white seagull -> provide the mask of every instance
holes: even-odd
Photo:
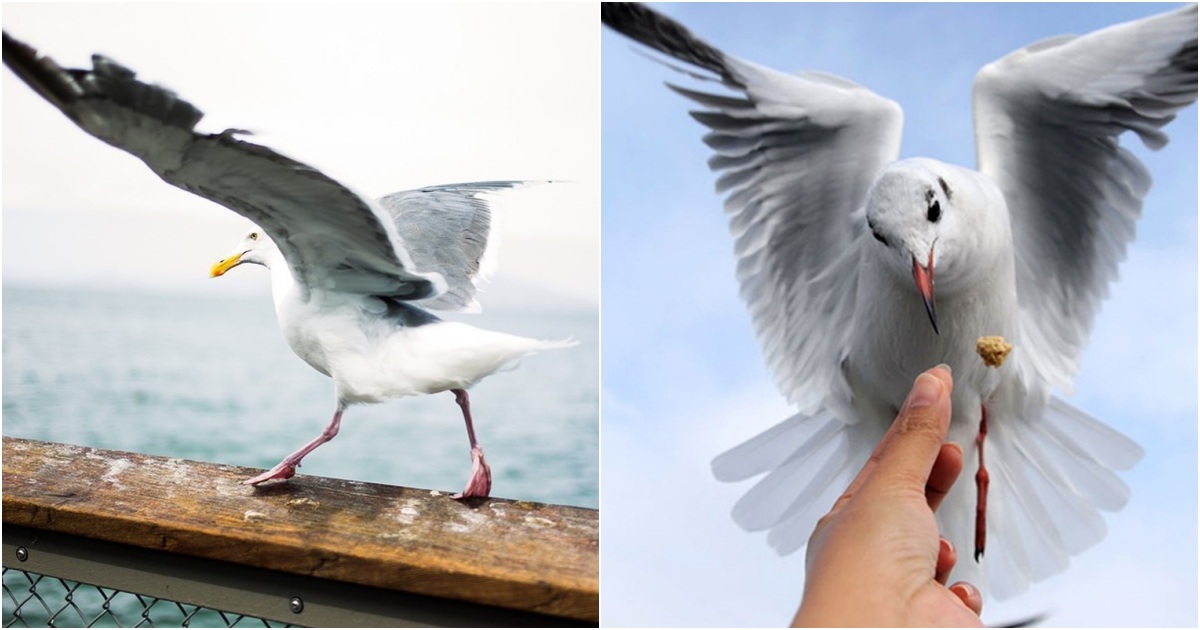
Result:
[[[268,471],[242,482],[253,485],[292,477],[304,456],[336,435],[345,406],[419,394],[452,391],[464,417],[471,450],[472,473],[460,498],[489,496],[491,485],[490,470],[474,432],[467,389],[481,379],[538,350],[574,346],[574,341],[545,341],[513,336],[440,319],[425,309],[477,310],[476,283],[494,268],[496,241],[486,194],[527,184],[523,182],[484,182],[430,187],[388,195],[375,202],[358,194],[315,169],[262,146],[238,139],[239,129],[210,135],[194,131],[203,113],[167,89],[137,81],[134,72],[101,55],[94,55],[92,70],[66,69],[4,32],[3,60],[18,76],[88,133],[143,160],[163,180],[240,213],[259,226],[210,271],[214,278],[243,262],[269,267],[278,322],[288,344],[306,363],[335,380],[336,407],[332,420],[321,434]]]
[[[695,79],[718,82],[733,95],[669,86],[703,107],[691,115],[711,130],[703,140],[715,153],[708,165],[717,172],[738,260],[737,277],[775,383],[799,413],[716,458],[712,467],[719,480],[738,481],[766,474],[734,507],[734,520],[750,531],[769,530],[768,542],[782,554],[804,546],[815,524],[868,457],[895,417],[916,374],[940,362],[952,365],[955,381],[950,439],[963,446],[966,470],[977,469],[976,483],[957,483],[937,514],[942,533],[960,549],[974,549],[976,561],[960,560],[950,580],[969,580],[1001,599],[1017,595],[1035,581],[1063,571],[1071,556],[1100,541],[1106,529],[1098,510],[1117,511],[1128,501],[1129,489],[1113,471],[1131,468],[1143,455],[1137,444],[1050,394],[1054,387],[1069,389],[1096,312],[1133,234],[1151,176],[1134,156],[1119,146],[1118,136],[1132,130],[1152,150],[1167,144],[1161,128],[1196,99],[1197,15],[1196,5],[1081,36],[1057,37],[1029,46],[983,68],[976,77],[974,96],[978,171],[923,158],[899,160],[903,113],[897,104],[843,78],[817,72],[786,74],[729,55],[706,43],[672,20],[640,5],[605,3],[601,20],[615,30],[693,67],[679,70]],[[1001,335],[1016,347],[1000,369],[986,367],[975,352],[979,336]]]

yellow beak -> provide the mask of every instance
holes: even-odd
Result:
[[[222,275],[227,271],[240,263],[241,258],[241,254],[236,254],[219,261],[213,265],[210,271],[210,277],[214,278]]]

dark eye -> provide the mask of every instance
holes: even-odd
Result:
[[[934,200],[927,210],[927,220],[931,222],[938,222],[941,216],[941,210],[939,200]]]
[[[249,239],[253,241],[258,239],[258,234],[257,232],[253,232],[249,235]]]
[[[880,234],[876,229],[876,228],[870,220],[868,220],[868,227],[871,232],[873,237],[878,241],[884,245],[888,247],[888,242],[885,237]]]

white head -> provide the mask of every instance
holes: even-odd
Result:
[[[277,246],[261,229],[255,228],[245,236],[233,250],[225,257],[213,265],[210,271],[210,277],[218,277],[234,267],[246,263],[258,264],[270,268],[275,259],[281,256],[280,252]]]
[[[939,284],[946,290],[956,291],[988,268],[984,261],[969,259],[987,255],[993,239],[1001,237],[996,227],[998,217],[1007,235],[1007,215],[993,211],[994,197],[982,188],[979,179],[964,169],[926,158],[916,158],[893,163],[876,179],[868,193],[866,208],[867,226],[876,242],[874,250],[886,266],[903,278],[911,274],[935,331],[937,326],[934,296],[935,268]]]

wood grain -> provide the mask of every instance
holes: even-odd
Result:
[[[233,466],[3,437],[3,522],[24,526],[346,582],[498,606],[592,622],[599,622],[599,526],[597,510],[493,498],[462,503],[432,491],[301,475],[286,482],[252,488],[238,483],[256,470]]]

